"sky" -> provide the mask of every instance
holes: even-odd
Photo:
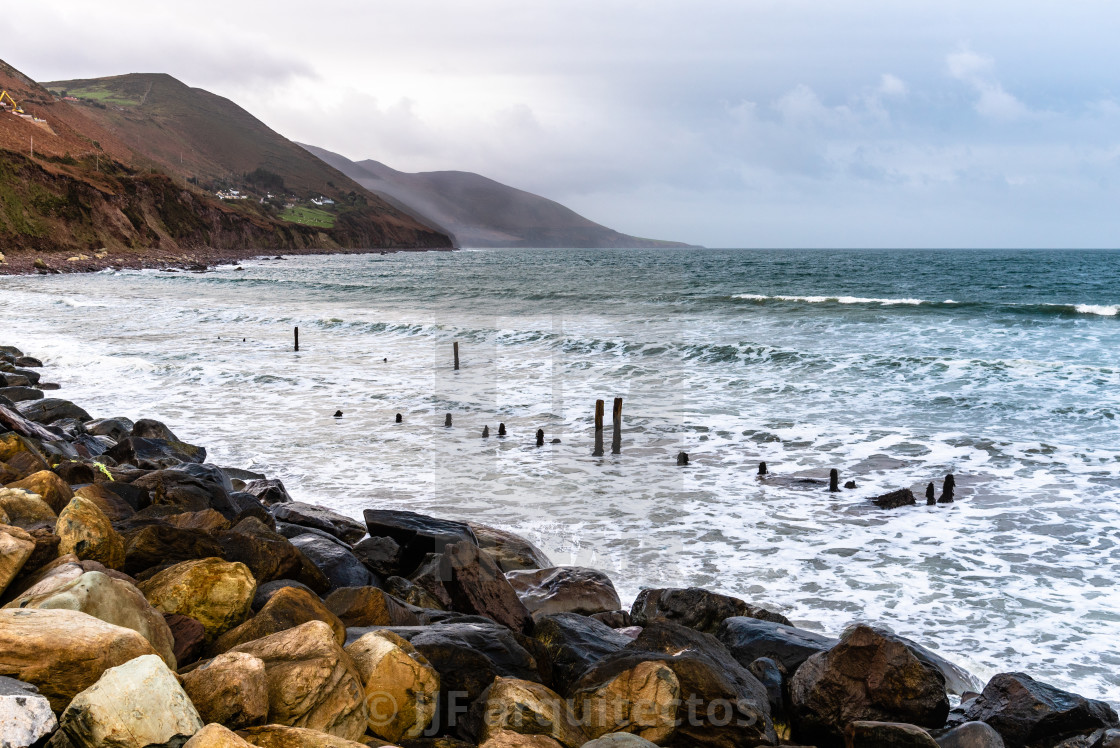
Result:
[[[384,2],[380,0],[156,3],[127,0],[56,0],[5,7],[3,59],[39,81],[160,71],[234,100],[283,135],[358,159],[372,158],[402,171],[469,170],[552,199],[624,233],[722,247],[1120,247],[1120,4],[1108,1],[912,0],[501,0]]]

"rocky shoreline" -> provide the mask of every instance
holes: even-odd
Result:
[[[148,249],[121,251],[102,251],[73,254],[54,252],[23,251],[0,254],[0,275],[24,275],[98,272],[104,270],[149,269],[185,271],[203,271],[216,266],[237,264],[243,261],[259,258],[309,255],[386,254],[401,252],[453,251],[453,248],[418,248],[360,249],[338,248],[328,249],[312,247],[287,249],[268,252],[258,248],[226,249],[201,247],[188,250],[174,250]]]
[[[1000,673],[986,684],[917,643],[873,625],[854,625],[834,638],[794,627],[783,616],[740,599],[698,589],[645,589],[626,611],[609,577],[596,569],[556,566],[531,542],[496,528],[383,507],[366,509],[363,523],[316,505],[293,500],[281,482],[258,473],[206,463],[206,448],[184,443],[160,421],[93,417],[41,379],[42,363],[14,347],[0,346],[0,702],[0,746],[74,747],[338,746],[594,748],[609,746],[711,746],[723,748],[786,744],[859,748],[1119,748],[1120,726],[1112,706],[1012,673]]]

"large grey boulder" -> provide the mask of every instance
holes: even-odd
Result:
[[[366,528],[364,524],[327,508],[301,502],[292,501],[274,505],[271,511],[277,520],[323,531],[350,544],[354,544],[366,535]]]

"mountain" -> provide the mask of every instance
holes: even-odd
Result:
[[[505,185],[475,173],[456,171],[410,173],[400,172],[374,160],[354,162],[338,154],[304,143],[303,148],[373,192],[453,237],[457,246],[482,247],[560,247],[577,248],[622,247],[689,247],[682,243],[639,238],[623,234],[593,222],[552,200]]]
[[[71,254],[105,249],[112,253],[187,252],[203,248],[230,249],[336,250],[349,248],[450,247],[449,238],[375,195],[274,132],[233,103],[163,75],[134,75],[42,85],[0,60],[0,91],[7,91],[0,114],[0,248],[9,255],[24,252]],[[238,199],[219,200],[214,192],[236,190]],[[325,206],[310,208],[310,198],[328,197]]]

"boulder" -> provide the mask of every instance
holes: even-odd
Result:
[[[566,748],[578,748],[586,742],[587,738],[580,724],[571,712],[569,703],[553,691],[538,683],[510,678],[498,677],[481,696],[477,707],[480,713],[479,741],[488,741],[502,730],[528,736],[549,736]]]
[[[780,663],[770,658],[765,657],[754,660],[746,668],[759,682],[766,689],[771,717],[778,738],[782,741],[788,742],[791,735],[790,719],[785,697],[785,690],[786,672]]]
[[[424,657],[408,641],[389,631],[376,631],[365,634],[346,647],[345,651],[352,658],[364,684],[368,711],[368,730],[380,738],[393,742],[420,737],[431,723],[436,713],[440,684],[439,674]]]
[[[324,601],[327,608],[339,618],[346,627],[399,626],[419,625],[419,619],[406,605],[376,587],[365,586],[363,587],[346,587],[335,590]]]
[[[6,485],[10,489],[22,489],[38,496],[51,508],[54,513],[60,512],[69,502],[74,495],[70,487],[55,471],[43,470],[34,473],[17,482]]]
[[[218,723],[235,730],[266,723],[269,706],[269,696],[264,662],[255,656],[245,653],[224,653],[183,675],[183,687],[204,721]]]
[[[179,563],[166,569],[138,585],[152,606],[165,613],[179,614],[193,618],[203,625],[208,643],[247,619],[257,584],[246,566],[238,562],[228,563],[216,557]]]
[[[595,619],[573,613],[562,613],[537,618],[533,636],[544,644],[553,664],[553,673],[555,685],[560,692],[566,694],[583,673],[604,658],[621,650],[631,643],[631,638],[617,632]]]
[[[564,748],[561,743],[546,735],[526,735],[507,730],[498,730],[491,733],[490,738],[479,744],[479,748]],[[456,741],[453,747],[458,748],[462,744]]]
[[[328,579],[332,588],[368,586],[376,583],[373,575],[354,555],[348,547],[333,540],[329,540],[314,534],[305,533],[290,539],[291,544],[306,556]]]
[[[432,553],[427,555],[410,576],[408,582],[424,592],[434,603],[434,607],[449,610],[453,608],[451,597],[446,587],[444,573],[441,569],[443,554]],[[386,587],[395,595],[401,596],[412,604],[422,605],[415,603],[407,596],[412,591],[404,589],[398,590],[386,580]],[[422,595],[417,595],[417,599],[422,599]]]
[[[353,545],[353,554],[375,574],[383,578],[398,575],[401,571],[401,547],[390,537],[367,537]]]
[[[260,610],[271,598],[275,594],[280,590],[287,587],[302,589],[312,594],[316,594],[309,587],[297,581],[289,579],[278,579],[258,585],[257,591],[252,602],[252,610],[254,614]]]
[[[74,746],[93,748],[112,746],[116,748],[143,748],[154,745],[181,744],[204,727],[198,713],[173,673],[161,659],[154,655],[144,655],[105,671],[95,684],[75,696],[60,718],[60,729]]]
[[[235,628],[223,634],[214,641],[208,650],[211,655],[227,651],[235,646],[283,631],[311,621],[321,621],[330,626],[339,645],[346,641],[346,629],[342,622],[329,610],[317,596],[307,590],[294,587],[285,587],[276,591],[256,615]]]
[[[806,659],[815,654],[826,651],[836,645],[838,640],[810,631],[783,624],[748,617],[736,616],[725,619],[716,630],[715,636],[722,642],[741,665],[747,666],[758,658],[767,657],[779,662],[787,673],[794,673]]]
[[[53,528],[44,528],[40,527],[29,531],[28,534],[35,545],[30,557],[26,561],[20,573],[20,578],[28,577],[36,573],[45,566],[59,557],[58,549],[61,539],[53,532]]]
[[[187,512],[168,516],[164,518],[164,524],[183,530],[191,530],[200,531],[212,535],[231,529],[231,522],[220,513],[213,509],[206,509],[201,511]]]
[[[384,583],[384,589],[393,596],[414,607],[431,610],[445,610],[450,604],[450,599],[440,582],[439,588],[446,603],[440,600],[422,586],[402,577],[388,577]]]
[[[67,487],[68,492],[71,486],[91,484],[103,476],[96,468],[84,461],[64,460],[53,467],[52,471]],[[63,504],[68,502],[68,497]]]
[[[916,505],[916,500],[914,494],[909,488],[904,488],[872,498],[871,501],[875,506],[885,509],[891,509],[905,506]]]
[[[184,615],[163,613],[164,618],[174,639],[174,652],[176,660],[180,667],[195,661],[203,654],[206,632],[201,623],[194,619]]]
[[[156,524],[144,527],[128,534],[125,550],[124,572],[134,575],[152,567],[185,561],[224,556],[223,547],[207,533],[199,530],[181,529],[167,524]]]
[[[132,517],[135,513],[135,508],[115,491],[106,483],[95,483],[89,485],[85,485],[78,488],[73,495],[87,499],[93,502],[111,522],[118,522]]]
[[[972,721],[961,724],[945,733],[936,739],[940,748],[1004,748],[1005,744],[999,733],[986,723],[978,721]]]
[[[911,724],[901,723],[866,721],[855,721],[847,725],[844,732],[845,748],[934,748],[938,745],[928,732],[917,726]]]
[[[526,632],[532,628],[532,618],[516,592],[493,561],[471,542],[459,542],[446,547],[440,561],[440,577],[451,599],[453,609],[460,612],[487,617],[515,631]]]
[[[251,748],[252,744],[248,742],[234,732],[219,724],[210,723],[206,725],[182,746],[185,748]]]
[[[174,650],[174,638],[162,614],[151,607],[140,591],[128,582],[110,577],[98,571],[89,571],[43,594],[19,596],[5,607],[28,609],[55,609],[79,611],[111,624],[135,631],[147,639],[156,653],[174,670],[177,666]]]
[[[367,745],[382,745],[378,743],[361,743],[341,738],[315,730],[271,724],[266,726],[249,728],[239,731],[238,735],[244,738],[252,745],[262,748],[363,748]]]
[[[25,489],[13,487],[17,484],[10,484],[9,487],[0,488],[0,508],[7,517],[7,524],[26,530],[30,530],[42,527],[53,528],[57,522],[57,513],[38,495]]]
[[[646,589],[640,592],[631,609],[632,625],[643,626],[658,620],[668,620],[707,633],[714,633],[725,619],[737,616],[744,616],[791,625],[788,619],[784,616],[750,604],[740,599],[712,592],[700,588]]]
[[[158,470],[186,462],[203,463],[206,457],[206,452],[204,448],[180,442],[151,438],[129,437],[120,441],[104,453],[121,464],[130,464],[142,469]]]
[[[277,479],[260,479],[246,482],[243,491],[255,497],[266,506],[271,506],[276,504],[290,502],[291,498],[281,481]]]
[[[897,636],[924,664],[935,667],[945,678],[947,692],[956,695],[979,692],[984,685],[980,680],[964,669],[914,641],[905,637]]]
[[[35,473],[50,468],[45,458],[36,451],[22,451],[15,454],[4,463],[5,481],[10,482],[17,481]]]
[[[528,540],[513,533],[477,523],[468,523],[476,538],[478,544],[494,561],[503,572],[522,570],[547,569],[555,566],[545,553]]]
[[[305,560],[303,554],[287,539],[275,532],[256,517],[246,517],[229,530],[218,534],[216,538],[222,549],[222,555],[228,560],[242,562],[252,571],[259,584],[280,579],[292,579],[300,576]],[[326,586],[330,584],[323,579]]]
[[[0,388],[0,397],[4,397],[14,403],[42,399],[44,396],[43,392],[39,389],[27,386],[6,386]]]
[[[402,576],[409,574],[430,553],[442,553],[447,545],[464,542],[477,545],[477,539],[471,527],[465,523],[435,518],[404,510],[370,510],[364,512],[365,523],[371,537],[390,537],[402,547],[401,566]]]
[[[62,711],[78,693],[92,685],[105,670],[144,655],[152,655],[159,660],[148,641],[136,631],[107,623],[84,613],[70,610],[42,609],[2,609],[0,613],[0,674],[21,680],[37,686],[56,712]]]
[[[59,554],[73,553],[81,559],[95,560],[111,569],[120,569],[125,563],[125,546],[122,538],[113,528],[110,521],[102,511],[90,500],[75,496],[58,516],[55,532],[60,537]]]
[[[613,584],[608,576],[602,572],[590,568],[569,566],[534,570],[522,570],[507,572],[506,577],[521,601],[532,615],[549,615],[567,612],[589,615],[616,610],[621,606],[621,602]]]
[[[609,655],[585,673],[574,686],[575,703],[590,737],[595,738],[611,732],[633,732],[662,746],[751,746],[776,743],[766,690],[749,671],[738,665],[723,646],[710,635],[669,622],[653,622],[624,650]]]
[[[87,412],[70,401],[58,398],[45,398],[37,400],[27,401],[17,404],[17,408],[22,416],[32,421],[46,425],[64,418],[74,418],[84,422],[92,419]]]
[[[939,670],[918,658],[901,639],[890,632],[865,625],[856,625],[846,632],[837,644],[827,651],[809,656],[790,680],[790,689],[794,739],[806,744],[841,740],[846,725],[855,721],[902,722],[930,728],[941,728],[945,723],[949,710],[944,677]]]
[[[140,419],[134,423],[133,427],[129,435],[135,437],[161,439],[167,441],[180,441],[172,431],[163,423],[152,419]]]
[[[618,610],[592,614],[590,617],[603,623],[613,629],[619,629],[633,627],[633,622],[629,610],[623,610]]]
[[[202,511],[209,508],[218,511],[229,518],[235,515],[234,508],[229,498],[229,493],[220,482],[179,470],[163,469],[149,472],[131,481],[132,485],[147,492],[152,505],[157,506],[169,507],[168,515],[186,512]]]
[[[271,509],[276,520],[321,530],[350,544],[356,543],[366,535],[366,525],[351,518],[320,506],[291,501],[278,504]]]
[[[629,733],[612,733],[586,743],[583,748],[653,748],[655,744],[636,735]]]
[[[130,419],[119,417],[96,419],[85,423],[86,433],[97,436],[106,436],[116,442],[131,435],[133,423]]]
[[[30,746],[51,733],[57,728],[57,721],[48,700],[40,694],[35,686],[9,677],[0,676],[0,746],[7,748],[19,748]]]
[[[0,524],[0,595],[4,592],[19,573],[35,549],[36,545],[34,541],[28,533],[20,528]]]
[[[367,724],[364,689],[359,674],[350,658],[337,643],[332,628],[321,621],[311,621],[300,626],[240,645],[231,651],[244,652],[260,658],[265,664],[269,696],[268,722],[322,731],[348,740],[359,740],[365,731]]]
[[[1039,744],[1052,745],[1067,737],[1087,733],[1100,728],[1117,727],[1117,713],[1105,702],[1089,699],[1038,681],[1023,673],[1002,673],[993,677],[979,696],[971,702],[965,712],[966,720],[985,722],[999,733],[1009,748]]]

